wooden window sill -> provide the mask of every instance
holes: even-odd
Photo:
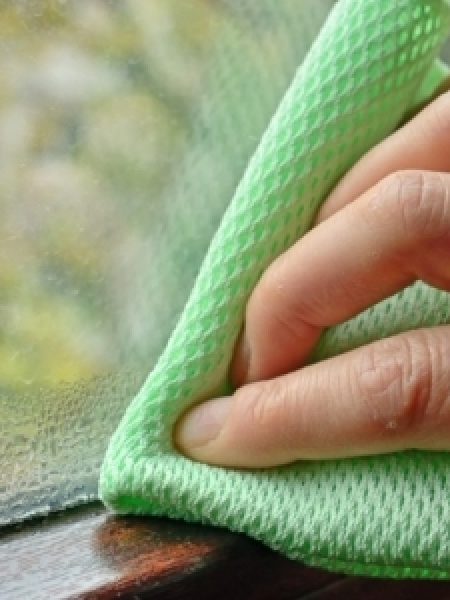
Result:
[[[450,599],[450,583],[394,581],[347,577],[308,567],[286,559],[248,538],[222,530],[163,519],[115,517],[109,514],[98,504],[61,513],[2,530],[0,540],[0,598],[7,600],[22,599],[44,599],[81,598],[85,599],[140,598],[174,599],[178,598],[213,599],[318,599],[322,600],[351,599],[379,600],[389,598],[413,600],[426,597],[441,600]]]

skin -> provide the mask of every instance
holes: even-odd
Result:
[[[231,372],[238,389],[231,397],[217,398],[193,408],[180,420],[175,431],[175,441],[182,453],[200,462],[233,467],[269,467],[303,459],[316,459],[373,454],[411,449],[450,450],[450,325],[418,330],[385,339],[311,366],[304,366],[323,329],[344,321],[417,280],[450,292],[450,92],[443,93],[409,122],[363,157],[336,187],[320,211],[314,228],[271,264],[255,288],[247,306],[245,326],[237,345]]]

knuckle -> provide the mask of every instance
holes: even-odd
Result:
[[[400,171],[387,176],[383,181],[377,194],[387,212],[388,218],[393,218],[400,225],[407,236],[415,238],[437,237],[445,233],[448,229],[450,218],[449,193],[442,176],[438,173],[413,171]]]
[[[291,265],[286,268],[283,255],[272,263],[258,283],[247,306],[246,316],[248,320],[252,317],[266,324],[267,330],[275,331],[279,337],[281,331],[289,339],[298,340],[299,336],[303,336],[306,329],[323,326],[323,307],[328,306],[333,300],[332,292],[325,286],[319,289],[315,289],[313,294],[304,293],[302,272]]]
[[[276,380],[245,385],[235,393],[235,405],[238,411],[235,422],[245,428],[245,434],[251,443],[253,447],[259,443],[264,446],[268,439],[279,440],[283,438],[286,431],[287,425],[290,421],[291,406],[290,399],[283,386]]]
[[[265,322],[267,327],[274,331],[283,331],[295,337],[299,324],[303,321],[302,316],[302,308],[297,300],[289,291],[278,276],[277,261],[275,261],[263,276],[255,289],[247,309],[247,319],[252,315],[256,315],[261,322]]]
[[[372,426],[382,433],[400,434],[411,433],[421,427],[429,412],[433,392],[432,387],[435,368],[434,354],[430,348],[430,341],[425,333],[416,332],[415,336],[400,336],[369,346],[362,367],[359,379],[360,391],[368,406],[372,419]]]
[[[419,424],[425,427],[430,426],[450,424],[450,375],[448,367],[448,357],[450,354],[450,341],[447,328],[443,329],[439,328],[430,333],[423,331],[424,345],[424,350],[428,351],[429,369],[429,387],[427,397],[423,407],[421,422]]]

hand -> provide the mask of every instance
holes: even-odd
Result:
[[[411,121],[372,150],[343,178],[319,213],[317,225],[270,266],[257,285],[247,305],[245,329],[238,343],[232,368],[233,380],[242,387],[231,397],[214,399],[192,409],[176,427],[175,441],[182,452],[197,460],[211,464],[241,467],[267,467],[304,459],[317,459],[398,451],[411,448],[450,451],[450,325],[417,330],[376,342],[314,365],[299,368],[306,360],[324,328],[340,323],[417,280],[450,291],[450,91],[440,96]]]

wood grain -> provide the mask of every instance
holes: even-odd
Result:
[[[108,515],[99,505],[53,516],[36,524],[30,523],[19,529],[9,529],[0,540],[0,599],[81,598],[95,599],[148,597],[153,598],[276,598],[281,600],[301,596],[340,578],[324,571],[307,569],[301,564],[287,560],[247,538],[221,530],[162,519],[119,518]]]
[[[423,598],[450,600],[450,583],[395,581],[345,577],[316,569],[288,560],[250,539],[221,529],[191,525],[181,522],[151,518],[123,518],[111,516],[99,504],[53,515],[49,518],[2,530],[0,537],[0,600],[77,598],[105,600],[115,598],[196,599],[269,600],[307,599],[312,600],[418,600]]]
[[[450,584],[445,582],[419,581],[410,580],[408,581],[398,581],[377,579],[349,577],[345,579],[331,584],[315,592],[304,597],[304,599],[313,600],[450,600]]]

